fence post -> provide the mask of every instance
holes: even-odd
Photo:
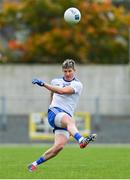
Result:
[[[6,107],[6,97],[4,96],[1,97],[2,105],[2,120],[1,124],[2,130],[6,130],[7,126],[7,120]]]
[[[100,98],[98,95],[95,99],[95,121],[96,127],[99,131],[100,127]]]

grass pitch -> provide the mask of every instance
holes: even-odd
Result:
[[[130,179],[130,146],[126,147],[122,147],[102,146],[95,146],[89,145],[86,149],[81,149],[77,146],[66,146],[64,150],[56,157],[46,162],[38,167],[37,171],[30,173],[27,169],[27,165],[31,162],[39,158],[42,153],[50,147],[48,146],[43,147],[36,145],[36,147],[32,146],[4,146],[0,146],[0,179]]]

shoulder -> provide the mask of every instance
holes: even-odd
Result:
[[[75,93],[80,92],[82,91],[83,87],[82,83],[76,78],[71,82],[71,87],[74,88],[75,92]]]
[[[72,84],[76,84],[82,87],[83,85],[81,81],[77,78],[75,78],[72,82]]]

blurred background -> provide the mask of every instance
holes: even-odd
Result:
[[[126,0],[61,0],[0,0],[0,144],[21,143],[31,143],[48,142],[52,140],[52,130],[49,129],[46,118],[46,114],[50,100],[50,93],[43,89],[32,86],[31,82],[34,77],[43,79],[49,83],[54,77],[61,76],[62,71],[61,66],[62,62],[67,58],[71,58],[75,60],[77,64],[77,76],[82,81],[84,88],[76,111],[80,115],[76,115],[77,123],[80,131],[86,134],[93,132],[99,134],[96,143],[115,144],[129,144],[130,140],[130,49],[130,2]],[[64,20],[64,11],[70,7],[75,7],[79,9],[82,17],[80,22],[74,26],[67,24]]]

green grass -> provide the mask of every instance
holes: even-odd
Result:
[[[35,147],[33,146],[20,146],[14,147],[6,146],[0,147],[0,178],[3,179],[130,179],[130,146],[126,147],[122,147],[102,146],[104,147],[90,145],[87,149],[81,149],[76,146],[66,146],[64,150],[56,157],[38,167],[37,171],[31,173],[27,171],[27,165],[31,162],[37,159],[49,146],[41,147],[40,145]]]

